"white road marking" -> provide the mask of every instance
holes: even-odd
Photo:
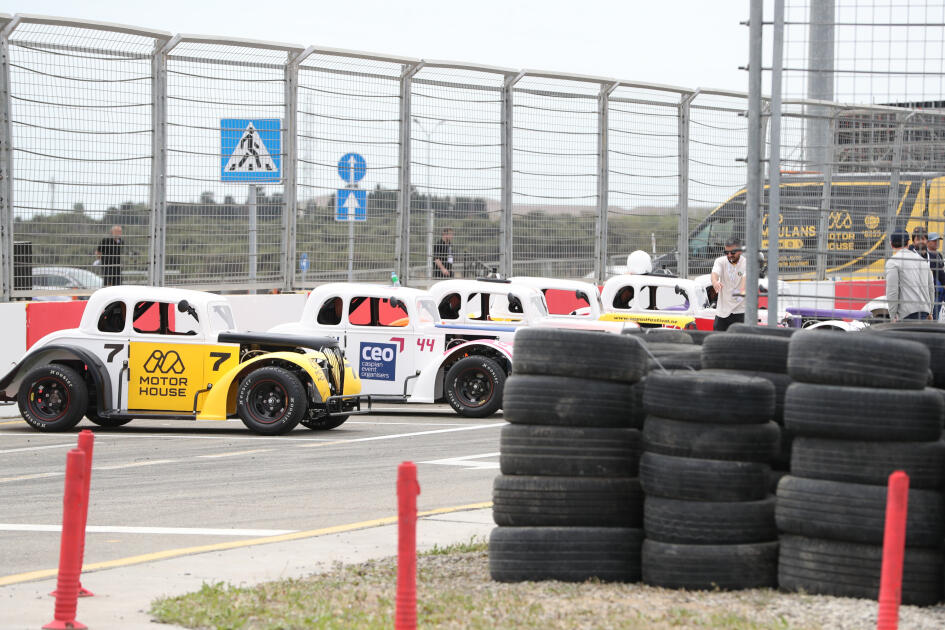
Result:
[[[122,469],[148,466],[180,462],[185,460],[175,459],[167,459],[163,460],[152,460],[105,466],[93,466],[93,472],[96,471],[117,470]]]
[[[421,464],[428,464],[452,466],[458,466],[463,467],[468,470],[489,469],[499,469],[501,465],[497,462],[486,462],[470,461],[479,459],[500,456],[499,452],[477,455],[473,455],[462,457],[450,458],[418,462]]]
[[[0,478],[0,483],[28,480],[41,478],[58,477],[64,476],[64,472],[48,472],[42,473],[32,474],[14,477]]]
[[[86,533],[148,534],[190,535],[203,536],[233,536],[240,537],[273,536],[293,533],[300,530],[260,529],[223,529],[201,528],[171,527],[136,527],[114,526],[89,526],[86,527]],[[10,524],[0,523],[0,531],[61,532],[61,525],[23,524]]]
[[[254,449],[250,450],[238,451],[224,453],[214,454],[199,455],[198,458],[221,458],[258,453],[269,452],[273,449]]]
[[[77,447],[77,443],[73,442],[74,443],[42,446],[26,447],[12,449],[0,450],[0,454],[3,454],[19,452],[48,449],[61,448]]]
[[[481,429],[494,428],[506,425],[508,423],[502,422],[484,425],[466,426],[457,428],[415,432],[389,435],[375,436],[363,438],[341,439],[336,440],[331,444],[352,443],[393,439],[426,435]],[[299,448],[312,447],[321,445],[315,444],[300,445]]]

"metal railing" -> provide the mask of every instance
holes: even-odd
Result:
[[[434,248],[444,227],[453,227],[454,271],[467,276],[496,268],[500,273],[606,279],[633,250],[644,249],[684,276],[706,272],[704,254],[721,246],[723,222],[702,222],[714,208],[744,209],[748,94],[531,70],[520,70],[267,42],[189,35],[77,20],[20,15],[0,17],[0,283],[2,300],[91,290],[94,280],[69,285],[68,274],[98,270],[95,253],[114,225],[123,226],[122,282],[227,290],[301,289],[327,280],[388,281],[392,271],[414,287],[431,283]],[[902,107],[858,106],[791,100],[783,105],[782,169],[819,172],[820,192],[794,201],[800,209],[814,204],[810,222],[819,226],[790,253],[819,259],[808,272],[823,278],[853,255],[829,240],[831,212],[841,211],[828,194],[850,172],[867,172],[896,186],[908,171],[945,171],[941,114]],[[253,121],[276,173],[264,181],[223,177],[239,135]],[[845,202],[862,215],[898,213],[898,193],[888,192],[879,200],[859,193]],[[810,146],[805,128],[812,118],[829,127],[825,147]],[[366,163],[358,179],[338,161],[354,153]],[[336,220],[362,211],[366,221]],[[689,237],[706,226],[704,243]]]

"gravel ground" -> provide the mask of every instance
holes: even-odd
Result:
[[[571,628],[624,628],[620,621],[638,617],[649,622],[647,628],[760,628],[855,630],[876,627],[877,605],[876,601],[779,592],[767,589],[732,592],[685,591],[651,587],[640,584],[569,584],[558,582],[503,584],[494,582],[489,578],[487,553],[465,553],[420,558],[420,569],[431,578],[428,585],[438,588],[462,588],[457,579],[468,589],[490,594],[500,600],[507,596],[541,604],[552,617],[569,616],[579,625],[560,626]],[[899,630],[940,630],[945,627],[945,604],[933,607],[901,606]],[[588,619],[582,612],[595,615],[593,625],[580,624],[579,619]],[[743,618],[748,624],[738,625],[738,618]]]

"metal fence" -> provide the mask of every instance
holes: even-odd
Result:
[[[706,272],[705,260],[744,216],[749,107],[747,93],[656,85],[607,78],[479,66],[265,42],[185,35],[87,21],[0,15],[0,283],[3,300],[52,293],[76,293],[96,280],[66,287],[65,275],[98,270],[95,253],[114,224],[123,227],[122,282],[234,291],[302,288],[330,280],[388,281],[392,272],[414,287],[432,283],[432,254],[444,227],[454,228],[454,271],[466,277],[490,273],[603,279],[619,271],[631,250],[644,249],[682,276]],[[820,182],[793,201],[820,229],[802,237],[787,255],[814,262],[796,272],[827,278],[857,254],[832,241],[831,213],[855,207],[863,217],[898,209],[897,185],[918,173],[945,172],[945,116],[927,108],[870,104],[850,105],[790,98],[784,102],[780,168]],[[232,153],[225,137],[242,134],[248,121],[276,121],[273,129],[258,132],[279,175],[261,183],[222,177]],[[839,209],[833,190],[855,171],[888,183],[882,198],[847,199]],[[363,178],[355,178],[338,161],[354,152],[365,159]],[[926,185],[923,221],[941,204]],[[363,209],[366,221],[339,221]],[[767,125],[769,101],[762,99],[762,124]]]

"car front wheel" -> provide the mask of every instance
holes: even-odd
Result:
[[[18,390],[17,399],[19,410],[25,420],[36,429],[47,432],[66,431],[76,426],[84,415],[88,402],[88,392],[85,382],[75,370],[66,366],[57,364],[50,364],[35,368],[26,375]]]
[[[307,410],[307,401],[304,387],[293,373],[281,367],[270,366],[257,369],[246,376],[239,387],[237,401],[238,414],[245,425],[254,432],[264,435],[277,435],[285,433],[296,427],[305,415]]]
[[[445,395],[449,403],[458,414],[470,417],[484,417],[494,414],[501,406],[506,374],[496,361],[483,356],[469,356],[458,361],[447,372],[444,385]]]

